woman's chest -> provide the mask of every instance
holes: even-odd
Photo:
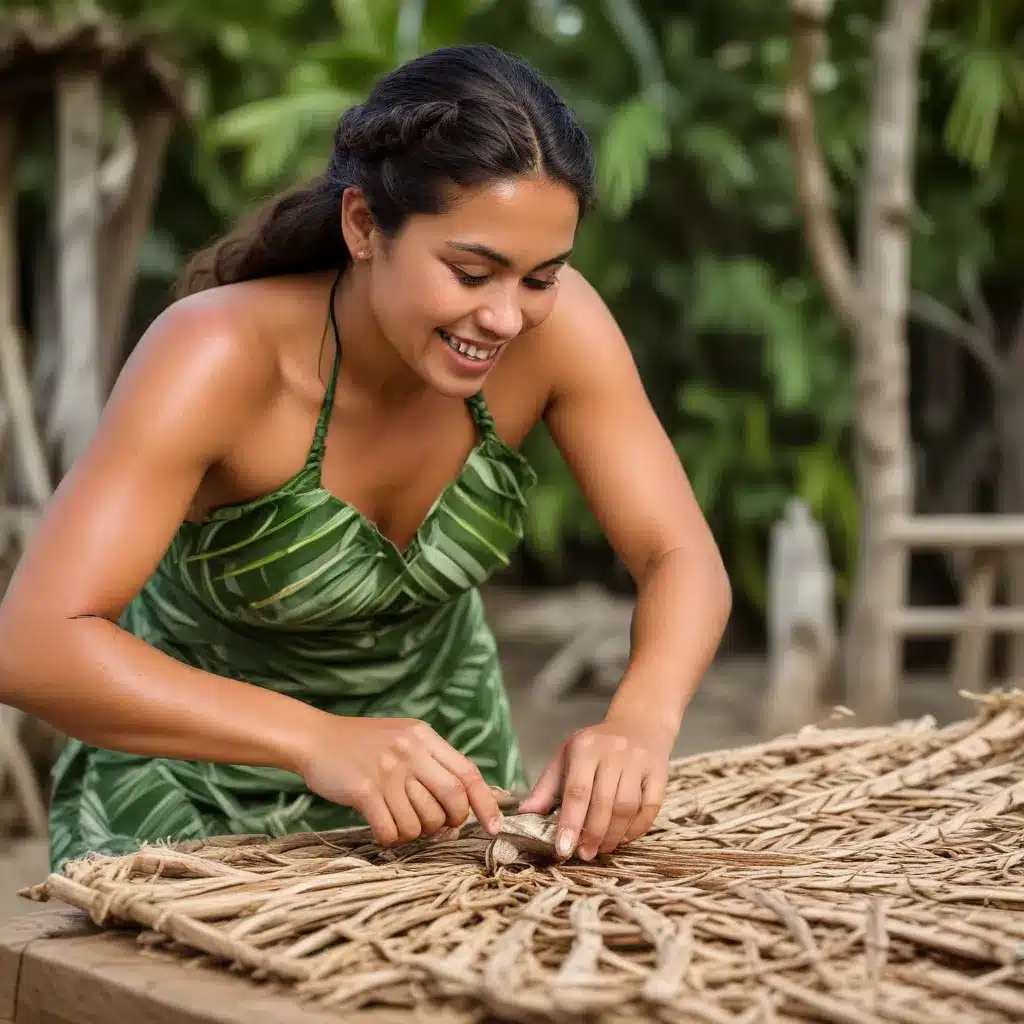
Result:
[[[487,393],[467,400],[433,394],[421,400],[380,407],[339,387],[327,418],[318,421],[312,395],[283,393],[268,412],[237,440],[227,457],[208,471],[196,495],[189,519],[202,520],[216,509],[239,505],[276,492],[313,464],[318,486],[357,512],[399,550],[406,550],[429,514],[464,471],[472,454],[486,447],[488,455],[516,461],[518,447],[537,422],[542,411],[534,388],[525,388],[518,375],[502,374],[500,366],[488,379]]]
[[[399,548],[404,549],[439,496],[455,480],[481,436],[479,428],[467,412],[393,420],[381,417],[362,416],[339,409],[328,421],[317,444],[315,421],[286,409],[266,417],[238,440],[227,457],[208,472],[197,494],[193,519],[200,519],[217,509],[247,503],[282,489],[304,468],[313,470],[317,485],[360,514]]]
[[[222,510],[204,522],[185,526],[166,563],[193,595],[225,621],[290,629],[346,629],[380,616],[392,616],[443,604],[486,581],[494,573],[506,567],[523,536],[526,492],[533,479],[527,466],[492,457],[485,445],[475,448],[455,478],[432,505],[404,548],[399,548],[357,509],[300,476],[294,486],[245,505]]]
[[[320,470],[320,485],[338,500],[355,509],[400,551],[407,549],[423,522],[445,492],[456,482],[483,438],[481,428],[467,416],[457,422],[445,417],[398,424],[351,421],[337,424],[328,432]]]
[[[220,503],[202,522],[187,527],[188,544],[173,556],[197,595],[201,594],[229,618],[290,628],[335,624],[442,603],[480,584],[507,564],[523,536],[527,494],[535,476],[523,457],[503,443],[480,410],[464,429],[441,424],[433,432],[425,426],[402,437],[390,430],[328,432],[301,469],[274,465],[272,438],[263,438],[264,451],[251,454],[253,468],[236,470],[231,489],[248,497]],[[266,478],[267,469],[277,469],[277,479]]]

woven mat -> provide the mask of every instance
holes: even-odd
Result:
[[[175,846],[150,845],[130,857],[87,857],[21,894],[34,899],[55,898],[88,911],[101,926],[141,925],[140,943],[181,959],[229,966],[340,1012],[372,1004],[405,1006],[458,1023],[493,1015],[516,1021],[744,1021],[927,1022],[931,1024],[1024,1021],[1024,692],[977,697],[977,716],[939,730],[930,719],[877,729],[814,729],[761,745],[675,761],[662,815],[649,835],[608,857],[560,863],[552,857],[550,819],[512,814],[496,840],[471,822],[460,831],[386,852],[361,829],[277,838],[238,836]]]

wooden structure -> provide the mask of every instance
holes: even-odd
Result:
[[[20,348],[20,356],[3,360],[4,398],[17,444],[19,469],[29,500],[37,503],[49,489],[48,469],[62,475],[84,447],[120,363],[136,273],[138,249],[147,230],[172,126],[183,112],[184,81],[176,68],[160,54],[151,35],[126,29],[106,15],[88,14],[70,23],[56,23],[30,10],[17,11],[0,24],[0,179],[0,330],[6,356]],[[31,276],[37,316],[30,332],[20,326],[17,268],[15,176],[20,142],[27,139],[40,107],[52,109],[56,125],[51,236],[38,242]],[[105,138],[103,121],[111,100],[120,118],[114,137]],[[45,424],[46,445],[34,439],[33,404],[36,421]]]
[[[888,663],[890,672],[870,679],[879,707],[885,709],[890,720],[897,719],[902,643],[907,637],[951,638],[955,641],[949,681],[953,691],[981,692],[989,687],[993,636],[1000,634],[1024,638],[1024,605],[996,605],[1001,580],[1012,601],[1011,573],[1014,560],[1024,553],[1024,516],[935,515],[899,519],[888,529],[888,543],[901,549],[904,557],[916,549],[946,552],[965,565],[962,599],[958,606],[907,606],[903,590],[896,611],[885,620],[890,642],[900,657]],[[834,582],[823,531],[800,503],[791,503],[786,515],[773,532],[769,568],[769,676],[761,726],[766,735],[778,735],[818,720],[829,702],[826,698],[835,663],[837,643],[833,599]],[[846,682],[851,689],[866,682],[856,676]]]
[[[897,609],[884,620],[898,658],[883,663],[889,668],[869,681],[885,720],[897,719],[903,640],[910,637],[952,637],[955,642],[950,677],[953,692],[987,689],[993,636],[1024,637],[1024,606],[995,605],[1000,581],[1005,580],[1013,559],[1024,553],[1024,517],[987,515],[934,515],[897,519],[888,531],[889,543],[903,552],[931,549],[946,552],[965,565],[962,601],[959,606],[913,607],[905,605],[905,587],[901,587]],[[769,558],[768,677],[761,718],[763,734],[775,736],[823,719],[832,703],[832,685],[837,674],[839,642],[834,595],[834,577],[824,532],[803,503],[794,499],[773,531]],[[614,689],[628,664],[631,620],[636,602],[585,583],[570,590],[543,595],[528,605],[500,611],[491,617],[499,642],[550,642],[556,649],[532,683],[531,700],[535,710],[543,712],[585,679],[604,692]],[[862,676],[847,679],[848,690],[866,684]]]
[[[906,550],[939,550],[967,554],[969,561],[962,603],[959,607],[900,607],[890,625],[896,638],[954,636],[957,640],[951,675],[954,688],[978,691],[988,682],[991,641],[994,634],[1024,635],[1024,606],[999,606],[995,604],[997,585],[1013,559],[1024,553],[1024,516],[994,516],[953,515],[947,516],[913,517],[894,523],[889,532],[890,543],[904,546]],[[894,706],[897,679],[885,681]]]
[[[0,22],[0,442],[5,470],[0,499],[0,549],[12,564],[23,547],[55,485],[87,443],[120,363],[136,275],[137,253],[148,226],[172,126],[182,113],[183,81],[176,69],[159,54],[150,35],[125,30],[106,15],[90,14],[70,22],[53,22],[35,10],[15,11]],[[54,219],[45,237],[35,240],[30,277],[35,317],[29,330],[23,325],[17,225],[18,201],[16,182],[20,152],[32,139],[41,108],[52,110],[56,124],[52,204]],[[32,831],[45,826],[41,801],[18,737],[20,714],[5,708],[0,716],[0,772],[11,770]],[[104,135],[111,111],[119,113],[121,120],[112,139]]]
[[[894,613],[886,618],[887,638],[899,655],[903,640],[910,637],[954,638],[954,650],[950,672],[951,687],[956,691],[981,692],[989,687],[993,636],[1001,634],[1014,638],[1024,637],[1024,605],[996,605],[1000,581],[1007,580],[1014,562],[1024,551],[1024,516],[962,515],[911,516],[893,522],[887,532],[887,543],[908,555],[915,550],[943,551],[966,559],[963,590],[959,606],[908,606],[904,590]],[[886,710],[890,721],[898,718],[898,689],[901,677],[901,656],[886,663],[888,671],[869,680],[879,707]],[[854,687],[866,682],[856,677],[847,684]],[[1011,586],[1004,587],[1013,601]]]
[[[339,1014],[299,1004],[293,997],[279,995],[244,978],[220,971],[184,969],[180,963],[144,955],[132,933],[101,933],[84,912],[57,908],[12,919],[0,927],[0,1024],[109,1024],[113,1021],[146,1021],[150,1024],[338,1024]],[[409,1020],[408,1011],[379,1009],[346,1013],[343,1018],[356,1024],[400,1024]]]

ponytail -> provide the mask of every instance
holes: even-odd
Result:
[[[323,178],[310,185],[276,197],[228,234],[194,255],[188,262],[175,284],[173,294],[175,300],[217,286],[276,276],[340,269],[350,258],[341,230],[340,219],[341,190]]]

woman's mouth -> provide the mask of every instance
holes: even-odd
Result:
[[[459,357],[459,361],[471,366],[475,369],[483,368],[494,361],[503,346],[484,346],[471,343],[449,334],[443,330],[438,329],[438,334],[452,353]]]

